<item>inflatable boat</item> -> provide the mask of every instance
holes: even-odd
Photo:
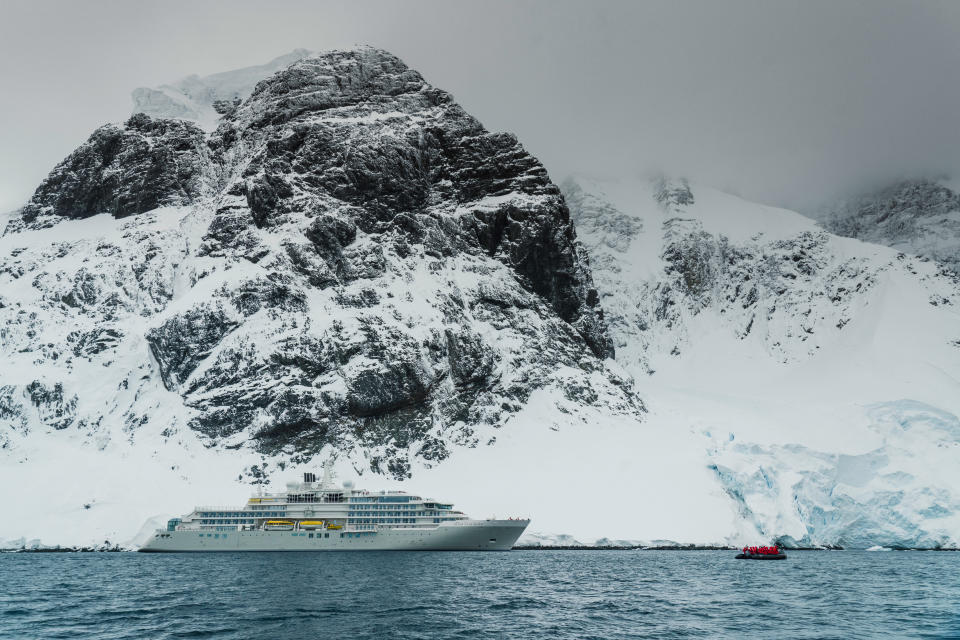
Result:
[[[783,560],[787,558],[786,554],[776,545],[771,547],[744,547],[741,553],[734,557],[736,559],[765,560]]]

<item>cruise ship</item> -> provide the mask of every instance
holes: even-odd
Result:
[[[165,530],[159,528],[138,551],[144,552],[196,552],[398,550],[509,551],[530,522],[522,518],[474,520],[454,509],[453,505],[397,491],[374,492],[356,489],[350,481],[336,487],[330,482],[329,471],[319,483],[313,473],[305,473],[303,482],[288,483],[286,491],[277,493],[258,492],[241,508],[202,506],[182,517],[169,519]]]

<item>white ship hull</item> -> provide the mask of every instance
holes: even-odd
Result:
[[[462,520],[443,523],[431,528],[380,528],[374,531],[280,531],[246,530],[212,532],[195,530],[157,531],[139,551],[146,552],[228,552],[251,551],[366,551],[401,550],[450,551],[503,551],[510,550],[527,526],[530,520]]]

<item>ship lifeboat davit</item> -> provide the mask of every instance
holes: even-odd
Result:
[[[764,560],[783,560],[787,558],[786,554],[783,551],[777,544],[773,546],[745,547],[742,549],[741,553],[734,557],[737,559]]]

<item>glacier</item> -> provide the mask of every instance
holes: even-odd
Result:
[[[743,537],[775,538],[786,546],[818,546],[837,545],[849,548],[956,548],[956,533],[960,527],[960,501],[955,490],[958,481],[957,458],[960,447],[960,421],[957,416],[915,401],[904,400],[881,403],[867,408],[871,429],[881,437],[881,445],[874,447],[872,441],[863,453],[835,453],[819,451],[795,444],[760,446],[722,438],[709,453],[717,477],[742,514]]]

